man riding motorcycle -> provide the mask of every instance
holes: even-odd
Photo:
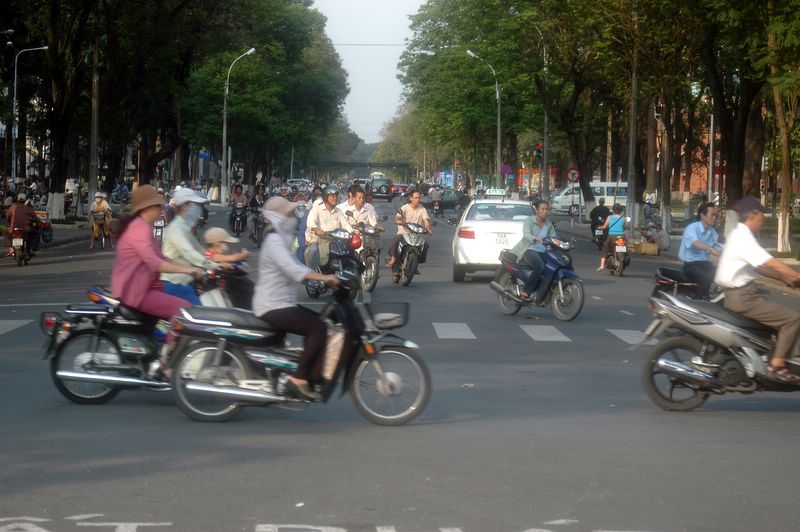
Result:
[[[243,186],[240,184],[236,184],[234,187],[234,191],[231,195],[228,202],[228,207],[234,207],[240,203],[245,207],[248,203],[248,198],[243,192]],[[233,232],[234,218],[234,214],[232,209],[229,215],[229,229]],[[246,225],[246,217],[244,220],[245,227]]]
[[[378,228],[378,221],[374,209],[369,206],[365,200],[365,192],[362,187],[356,186],[354,192],[354,197],[353,204],[343,212],[350,226],[357,229],[360,222]]]
[[[386,264],[387,268],[392,269],[397,261],[397,248],[401,238],[406,232],[403,223],[413,223],[423,225],[428,234],[432,234],[429,217],[426,209],[420,205],[421,192],[418,190],[412,190],[409,195],[409,202],[400,208],[400,213],[396,215],[397,233],[389,247],[389,254],[390,258]],[[424,263],[426,258],[429,245],[426,241],[420,259],[420,263]],[[398,278],[398,272],[393,275]],[[416,274],[420,274],[417,270]]]
[[[605,220],[611,214],[611,210],[605,205],[605,198],[600,197],[598,201],[598,205],[591,210],[589,215],[592,240],[596,241],[597,238],[595,234],[596,229],[604,224]]]
[[[38,218],[33,208],[26,203],[28,197],[23,193],[17,194],[17,203],[13,205],[7,210],[6,217],[9,222],[5,235],[6,245],[8,249],[7,256],[11,256],[14,252],[11,240],[11,231],[16,227],[22,228],[24,236],[30,243],[30,249],[35,252],[38,248],[38,231],[35,226]]]
[[[328,232],[339,228],[346,227],[347,222],[343,214],[337,207],[337,203],[339,195],[338,187],[334,185],[329,185],[324,191],[322,204],[314,206],[308,216],[306,233],[305,234],[307,245],[304,258],[307,266],[312,269],[317,269],[320,265],[320,255],[318,238]]]
[[[258,217],[263,206],[267,200],[263,185],[256,185],[256,191],[254,195],[250,200],[248,207],[251,213],[250,218],[250,238],[254,241],[256,240],[256,236],[255,232],[257,227]]]
[[[717,220],[717,209],[711,202],[702,202],[698,209],[697,220],[687,225],[684,231],[679,252],[679,257],[683,262],[683,272],[686,277],[696,284],[694,297],[698,299],[708,298],[709,290],[715,275],[715,268],[711,261],[712,256],[720,257],[722,248],[717,232],[714,227]]]

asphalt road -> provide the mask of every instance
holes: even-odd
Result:
[[[399,333],[417,342],[431,369],[435,391],[425,412],[410,425],[395,428],[377,427],[361,419],[346,396],[298,413],[275,408],[251,408],[231,423],[209,424],[193,422],[178,411],[169,393],[126,391],[104,406],[79,406],[66,401],[52,385],[36,321],[41,310],[59,310],[66,303],[83,301],[86,287],[108,283],[113,251],[87,251],[84,241],[41,253],[28,268],[15,268],[7,258],[0,268],[0,531],[145,530],[447,532],[503,531],[796,531],[796,450],[800,432],[800,397],[778,394],[714,397],[700,410],[688,414],[665,413],[649,403],[638,378],[646,348],[627,350],[651,321],[646,302],[654,268],[664,259],[635,256],[623,279],[595,272],[598,253],[582,240],[574,254],[576,269],[584,278],[588,301],[575,322],[557,322],[548,309],[524,310],[514,317],[501,316],[486,273],[460,284],[452,283],[450,250],[453,228],[442,222],[434,228],[429,259],[409,288],[392,285],[386,269],[371,300],[412,302],[411,322]],[[211,219],[222,225],[225,216],[221,209]],[[775,293],[798,307],[800,299]],[[378,203],[379,211],[390,214],[390,204]]]

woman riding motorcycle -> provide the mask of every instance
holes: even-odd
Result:
[[[321,370],[327,337],[327,327],[314,311],[297,305],[297,293],[295,284],[303,280],[322,281],[334,286],[340,283],[335,275],[323,275],[302,264],[290,250],[291,242],[296,233],[298,220],[294,214],[297,203],[291,202],[280,196],[274,196],[265,203],[263,215],[268,224],[259,259],[259,272],[253,299],[253,313],[278,329],[294,334],[305,336],[304,350],[296,370],[287,385],[297,397],[315,400],[316,395],[310,386],[310,381],[321,379]]]
[[[100,230],[104,232],[109,241],[109,246],[113,247],[111,240],[111,230],[110,225],[112,214],[112,209],[105,200],[105,194],[101,192],[95,192],[95,201],[89,208],[90,219],[92,220],[92,231],[89,250],[93,249],[95,239],[100,237]],[[96,217],[102,214],[103,224],[101,230],[101,225],[97,223]]]

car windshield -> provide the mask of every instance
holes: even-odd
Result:
[[[522,221],[533,215],[533,210],[530,205],[522,204],[492,203],[479,203],[472,206],[467,215],[466,220],[475,221],[487,220],[502,221]]]

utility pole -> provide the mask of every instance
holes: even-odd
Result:
[[[638,58],[636,47],[636,43],[634,42],[633,53],[631,87],[630,119],[629,130],[628,163],[628,185],[627,208],[628,215],[632,220],[632,227],[637,224],[636,212],[637,202],[637,193],[635,169],[636,133],[636,113],[638,86],[637,68]],[[636,0],[633,1],[634,41],[636,40],[637,27]]]

